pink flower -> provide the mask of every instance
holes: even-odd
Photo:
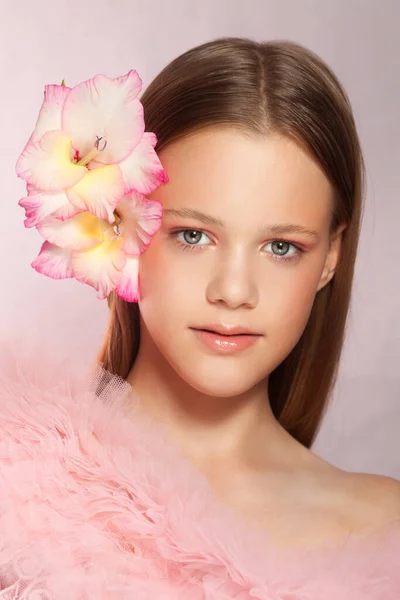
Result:
[[[154,150],[157,140],[155,134],[144,131],[143,106],[137,97],[143,84],[136,71],[131,70],[127,75],[113,79],[103,75],[98,75],[72,88],[61,85],[49,85],[45,87],[44,101],[34,130],[16,165],[17,175],[26,181],[28,194],[19,204],[26,210],[25,227],[36,226],[49,215],[65,220],[81,212],[87,211],[111,223],[115,221],[114,211],[121,198],[133,191],[146,195],[169,180]]]
[[[113,289],[124,299],[130,302],[135,302],[139,300],[138,279],[138,257],[148,246],[153,236],[160,227],[162,215],[162,205],[158,202],[149,200],[138,194],[133,193],[121,199],[115,210],[116,220],[111,224],[87,211],[78,214],[66,220],[62,220],[50,215],[37,226],[45,241],[37,258],[33,261],[32,266],[40,273],[56,279],[72,277],[95,288],[99,299],[105,299]]]
[[[72,277],[95,288],[99,298],[104,299],[114,290],[127,301],[139,301],[138,257],[148,246],[161,224],[162,208],[161,203],[149,200],[144,197],[169,180],[154,149],[157,142],[156,134],[145,131],[143,106],[137,97],[143,83],[136,72],[131,70],[126,76],[112,79],[100,74],[72,88],[61,85],[46,85],[44,99],[35,128],[16,165],[17,174],[26,181],[28,195],[18,202],[25,210],[25,227],[36,227],[45,239],[38,256],[31,265],[40,273],[56,279]]]

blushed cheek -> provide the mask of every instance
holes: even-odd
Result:
[[[190,307],[197,301],[204,298],[208,277],[207,269],[198,267],[190,256],[177,256],[176,250],[171,251],[166,244],[156,244],[152,243],[139,260],[140,297],[144,302],[151,298],[151,302],[158,303],[160,311],[166,312],[167,304],[171,311],[176,313],[181,308]]]
[[[268,320],[271,337],[280,338],[284,345],[294,346],[300,338],[306,326],[311,312],[315,297],[318,278],[313,274],[304,274],[289,282],[286,286],[278,288],[277,292],[274,296],[274,302],[267,304],[266,311],[268,315]]]
[[[186,282],[179,272],[168,259],[157,254],[153,256],[149,254],[147,257],[142,256],[139,272],[140,296],[139,308],[144,321],[152,331],[153,335],[162,336],[172,327],[174,331],[185,313],[185,307],[188,301],[187,297],[191,288],[190,282]]]
[[[146,299],[154,294],[158,294],[160,289],[165,289],[166,281],[168,274],[168,260],[156,249],[155,239],[143,254],[139,258],[139,274],[140,296],[141,299]]]
[[[313,303],[317,291],[317,287],[320,276],[319,273],[312,272],[296,279],[294,282],[291,295],[292,304],[298,307],[299,310],[307,311]]]

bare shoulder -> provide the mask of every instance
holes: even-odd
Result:
[[[392,515],[395,517],[400,517],[400,481],[389,476],[364,473],[355,473],[355,489],[363,496],[365,495],[365,502],[375,506],[378,513],[382,512],[386,515]]]
[[[344,477],[345,500],[350,501],[349,505],[354,519],[360,528],[365,531],[374,531],[400,519],[400,481],[394,478],[389,476],[364,473],[351,473],[347,472]]]

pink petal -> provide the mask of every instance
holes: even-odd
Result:
[[[62,122],[64,131],[68,132],[73,141],[74,148],[78,149],[82,158],[90,152],[98,138],[102,138],[98,148],[102,148],[103,142],[107,142],[106,148],[97,155],[96,160],[103,164],[110,164],[119,162],[129,155],[142,138],[144,129],[143,106],[137,98],[142,86],[142,82],[136,71],[132,70],[126,75],[115,79],[111,79],[104,75],[97,75],[93,78],[83,82],[72,89],[67,98],[64,106]]]
[[[66,220],[86,210],[84,207],[77,207],[69,201],[51,215],[62,221]]]
[[[113,213],[117,205],[119,200],[124,194],[124,184],[121,172],[118,165],[107,165],[87,171],[86,175],[74,186],[66,192],[71,203],[92,213],[102,219],[107,219],[110,223],[114,222],[115,218]]]
[[[139,262],[138,257],[127,257],[126,264],[122,271],[122,277],[116,289],[117,294],[123,299],[129,302],[139,302],[139,289],[138,280]]]
[[[145,251],[155,234],[161,226],[162,218],[162,206],[160,202],[146,199],[144,196],[132,193],[121,200],[116,209],[122,220],[122,237],[123,249],[125,253],[131,256],[138,255]]]
[[[66,86],[54,85],[47,85],[45,87],[43,103],[39,113],[35,128],[28,143],[36,143],[47,132],[53,130],[62,130],[62,112],[65,100],[69,93],[71,88]]]
[[[19,158],[16,168],[18,176],[25,180],[28,184],[43,191],[62,191],[76,184],[79,180],[83,178],[87,171],[85,167],[74,164],[71,160],[71,139],[62,132],[54,131],[49,131],[43,135],[37,143],[27,145]]]
[[[25,209],[25,217],[24,225],[28,228],[37,226],[39,222],[51,215],[62,215],[67,218],[68,218],[80,211],[70,203],[67,196],[64,192],[54,193],[44,193],[33,194],[21,199],[18,204]]]
[[[160,185],[169,181],[167,173],[162,166],[157,154],[154,149],[158,140],[155,133],[145,132],[142,139],[130,155],[121,162],[120,165],[126,186],[126,191],[134,190],[145,195],[150,193],[159,187]]]
[[[161,225],[162,220],[163,208],[161,202],[147,199],[142,196],[140,203],[140,211],[138,224],[143,234],[142,241],[146,248],[150,243],[152,238],[159,229]]]
[[[104,300],[119,284],[122,276],[121,272],[125,265],[126,261],[126,256],[121,250],[121,244],[119,239],[110,239],[88,250],[73,253],[72,263],[74,276],[79,281],[95,288],[98,292],[97,297]]]
[[[31,264],[32,267],[38,272],[54,279],[73,278],[71,260],[71,250],[62,249],[46,241],[45,241],[42,246],[39,254]]]
[[[51,216],[40,223],[37,228],[41,235],[48,241],[60,247],[75,250],[80,250],[90,248],[98,244],[104,240],[104,226],[110,227],[108,223],[99,219],[88,212],[82,212],[69,219],[62,221]]]

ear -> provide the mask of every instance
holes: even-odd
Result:
[[[317,291],[318,291],[324,287],[330,282],[334,275],[340,257],[342,242],[343,232],[346,228],[346,224],[341,224],[331,236],[329,249],[324,266],[318,286]]]

